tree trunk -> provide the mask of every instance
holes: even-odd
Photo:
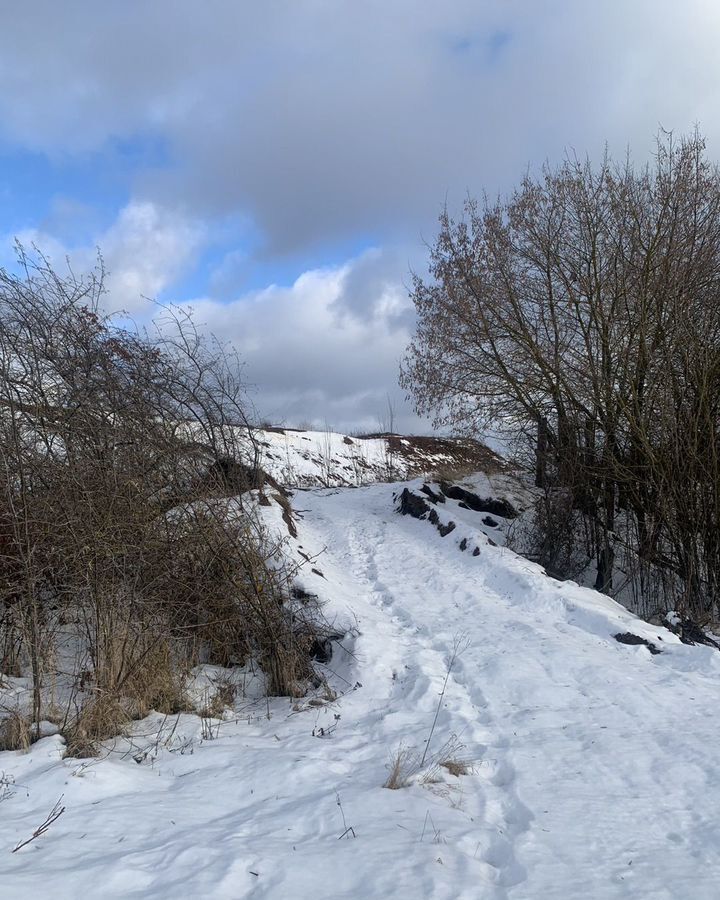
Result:
[[[541,417],[538,422],[536,452],[535,479],[535,486],[539,488],[546,488],[546,471],[548,448],[548,429],[547,418]]]

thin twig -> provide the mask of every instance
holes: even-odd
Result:
[[[420,763],[420,769],[424,764],[440,711],[451,672],[457,658],[467,648],[468,644],[467,637],[463,634],[456,634],[453,641],[453,647],[452,652],[448,660],[446,672],[441,693],[440,694],[433,721],[430,731]]]
[[[64,794],[62,794],[44,821],[33,833],[30,838],[17,844],[11,852],[14,853],[45,833],[49,828],[65,811],[65,806],[61,806]]]

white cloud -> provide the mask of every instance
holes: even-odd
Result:
[[[99,4],[90,0],[38,0],[6,15],[0,37],[0,134],[18,144],[57,156],[101,149],[107,141],[156,137],[167,152],[168,165],[140,175],[135,194],[167,207],[185,203],[194,218],[246,213],[265,236],[267,252],[285,252],[360,232],[384,240],[399,231],[415,239],[429,225],[446,194],[454,205],[465,193],[509,188],[528,164],[559,156],[566,147],[599,153],[605,140],[621,152],[629,141],[640,155],[647,155],[658,124],[684,132],[698,121],[712,140],[720,140],[715,108],[720,79],[720,57],[716,47],[720,24],[720,5],[714,0],[606,0],[602,2],[515,0],[408,0],[331,3],[309,0],[271,0],[258,4],[213,0],[201,7],[191,0],[156,0],[152,3]]]
[[[168,212],[149,202],[130,203],[121,211],[117,220],[99,241],[109,273],[108,290],[112,302],[131,312],[144,306],[142,296],[156,298],[185,272],[191,268],[203,240],[204,230],[200,225]]]
[[[715,112],[720,79],[718,0],[606,0],[602,3],[567,0],[368,0],[362,3],[278,0],[255,3],[181,0],[104,4],[89,0],[39,0],[13,9],[0,32],[0,139],[7,146],[103,165],[148,140],[158,164],[138,163],[130,188],[133,200],[98,240],[110,271],[111,303],[140,314],[143,294],[167,297],[226,218],[243,223],[234,246],[224,240],[225,262],[209,280],[209,298],[197,304],[202,318],[223,337],[234,337],[248,360],[248,376],[259,385],[258,405],[272,418],[327,418],[338,425],[363,419],[369,426],[396,385],[397,363],[413,326],[404,286],[409,262],[422,266],[423,238],[433,241],[436,213],[445,199],[455,209],[466,195],[511,189],[527,166],[560,157],[567,148],[598,156],[606,139],[617,154],[629,143],[638,159],[648,156],[658,126],[685,132],[697,122],[708,134],[710,156],[720,156],[720,125]],[[247,294],[240,279],[267,272],[291,259],[338,259],[337,248],[372,243],[383,248],[335,268],[307,272],[291,286]],[[81,268],[93,261],[93,247],[72,247],[64,234],[27,234],[58,258],[68,249]]]
[[[207,299],[191,303],[197,322],[220,338],[234,343],[246,365],[245,378],[258,389],[253,395],[259,413],[275,421],[290,424],[308,420],[319,426],[326,421],[338,428],[378,429],[381,417],[386,416],[387,394],[398,409],[398,423],[408,429],[419,428],[419,420],[405,407],[397,386],[399,359],[410,336],[411,306],[402,284],[387,281],[381,294],[369,294],[364,305],[356,311],[348,303],[348,289],[357,290],[356,274],[361,271],[366,278],[373,264],[382,265],[383,255],[373,251],[352,260],[342,266],[305,272],[289,287],[272,286],[223,304]]]
[[[287,288],[273,285],[224,303],[209,297],[189,303],[201,328],[234,345],[245,365],[244,376],[259,414],[280,423],[310,422],[321,427],[327,422],[338,428],[377,430],[386,414],[388,395],[397,412],[396,425],[412,431],[428,427],[411,413],[397,386],[399,360],[410,337],[413,320],[412,304],[398,275],[404,258],[399,252],[374,248],[339,266],[306,271]],[[171,287],[200,248],[205,233],[197,224],[180,219],[148,202],[128,204],[98,240],[108,272],[105,306],[112,311],[125,310],[142,321],[153,309],[146,299],[164,294],[172,302]],[[89,270],[95,261],[95,247],[65,247],[58,238],[41,231],[26,231],[18,237],[27,246],[36,245],[60,271],[67,256],[77,272]]]
[[[183,218],[148,201],[130,203],[121,209],[115,222],[104,232],[100,234],[92,246],[66,246],[60,237],[38,230],[29,229],[16,236],[25,247],[36,246],[48,257],[54,266],[61,267],[67,257],[77,271],[87,271],[96,263],[97,247],[101,250],[107,273],[107,303],[114,310],[124,310],[130,313],[142,312],[148,306],[146,298],[155,299],[192,266],[204,239],[205,230],[199,224]]]

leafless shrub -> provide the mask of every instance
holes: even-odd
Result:
[[[314,626],[312,608],[294,611],[289,601],[289,574],[282,565],[282,548],[261,526],[250,505],[220,489],[211,476],[236,460],[245,473],[258,472],[259,450],[248,421],[236,360],[219,346],[203,338],[186,315],[163,309],[153,334],[130,329],[102,313],[103,267],[85,278],[58,275],[41,256],[30,257],[19,248],[20,277],[0,269],[0,650],[6,671],[28,667],[32,676],[32,720],[36,732],[42,716],[44,682],[52,659],[60,621],[79,623],[77,634],[87,683],[65,728],[70,748],[87,749],[131,717],[184,708],[183,675],[198,660],[230,665],[256,659],[265,670],[271,693],[297,695],[312,675],[306,644]]]
[[[22,677],[21,661],[22,639],[17,612],[12,605],[6,605],[0,602],[0,680],[3,674],[16,677]]]
[[[582,514],[575,506],[570,491],[561,489],[545,489],[536,500],[528,533],[525,537],[527,543],[525,554],[544,567],[549,575],[560,580],[577,578],[593,559],[592,551],[583,540],[584,532],[584,522]]]

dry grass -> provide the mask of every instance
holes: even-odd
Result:
[[[464,464],[457,464],[447,463],[438,466],[429,473],[431,480],[436,483],[444,482],[453,483],[461,481],[475,474],[479,471],[476,465]]]
[[[424,772],[421,781],[426,784],[437,783],[443,781],[442,769],[456,777],[471,774],[473,770],[474,760],[463,754],[466,748],[456,735],[452,734],[445,742],[428,760],[428,765]]]
[[[287,527],[291,537],[297,538],[298,534],[293,515],[292,507],[288,498],[283,494],[276,492],[271,495],[277,504],[281,507],[283,520]]]
[[[394,790],[406,787],[415,781],[420,784],[428,786],[442,784],[444,780],[442,769],[456,777],[472,774],[474,761],[462,754],[466,748],[453,733],[436,753],[426,759],[403,744],[393,753],[388,767],[389,773],[383,787]]]
[[[202,718],[213,719],[221,719],[226,709],[233,709],[237,691],[237,686],[226,676],[220,676],[214,679],[214,690],[211,695],[208,693],[204,707],[199,714]]]
[[[126,704],[113,695],[98,694],[84,701],[79,707],[74,718],[63,728],[62,733],[66,740],[66,755],[79,758],[93,757],[97,755],[102,741],[123,734],[132,718]]]
[[[439,765],[447,770],[453,776],[458,777],[468,775],[472,773],[472,765],[466,761],[459,759],[448,759],[440,762]]]
[[[122,693],[130,700],[133,717],[143,718],[152,710],[165,714],[173,714],[189,710],[190,706],[186,695],[184,674],[174,657],[168,640],[157,640],[151,644],[135,667],[123,688]]]
[[[417,755],[411,750],[402,744],[392,756],[388,768],[390,772],[382,787],[392,790],[397,790],[408,786],[411,782],[418,769]]]
[[[186,696],[184,675],[175,661],[168,641],[155,638],[150,632],[139,641],[131,642],[126,635],[117,635],[117,646],[113,645],[118,654],[110,652],[103,665],[90,674],[89,696],[74,698],[75,709],[73,715],[66,715],[61,731],[67,742],[67,755],[75,757],[97,756],[101,742],[124,733],[130,721],[144,717],[154,710],[160,713],[173,714],[191,710]],[[109,665],[113,661],[123,664],[117,667]]]
[[[18,751],[27,752],[32,742],[32,724],[30,718],[18,710],[10,710],[0,721],[0,751]]]

